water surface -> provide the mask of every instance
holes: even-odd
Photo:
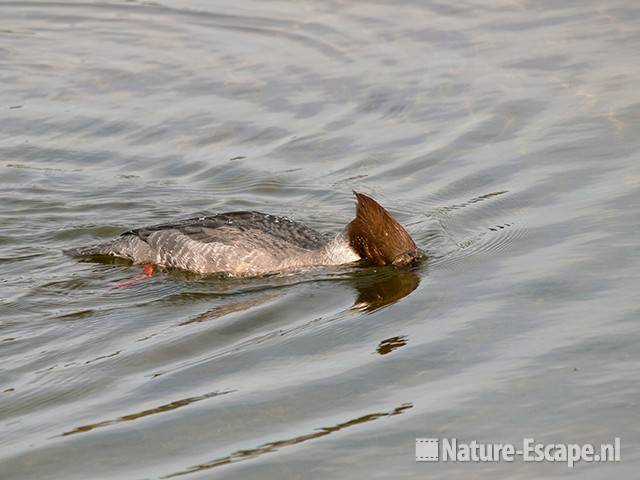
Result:
[[[638,327],[640,159],[640,10],[633,2],[423,1],[391,2],[208,2],[25,2],[0,2],[0,468],[3,479],[241,478],[246,479],[351,478],[629,478],[640,468],[640,332]],[[78,262],[62,255],[62,249],[108,239],[132,227],[229,210],[257,210],[290,216],[321,231],[338,233],[353,215],[352,188],[374,196],[403,222],[430,258],[415,271],[349,267],[254,279],[206,279],[166,271],[122,289],[113,286],[141,275],[139,267]],[[622,462],[615,464],[497,464],[415,463],[415,437],[454,437],[469,441],[519,442],[526,436],[545,442],[598,443],[622,437]]]

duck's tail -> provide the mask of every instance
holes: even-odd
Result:
[[[77,247],[64,250],[63,251],[64,254],[72,257],[87,257],[110,256],[116,256],[114,249],[114,241],[110,242],[99,244],[81,247]]]
[[[135,235],[129,234],[124,234],[109,242],[63,250],[64,254],[74,257],[86,258],[97,257],[116,257],[130,260],[136,263],[153,263],[156,258],[155,251],[145,242]]]

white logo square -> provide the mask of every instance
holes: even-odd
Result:
[[[434,462],[438,461],[439,457],[439,439],[435,438],[417,438],[415,445],[415,455],[416,461],[429,462]]]

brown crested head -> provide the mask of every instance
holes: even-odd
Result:
[[[354,191],[357,200],[356,213],[356,218],[347,226],[346,230],[350,245],[358,255],[376,265],[407,265],[418,259],[421,255],[413,240],[406,230],[380,205],[373,199],[363,194]]]

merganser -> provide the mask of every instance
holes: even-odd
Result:
[[[175,268],[201,274],[226,274],[232,276],[254,276],[309,267],[339,265],[364,260],[376,266],[388,265],[405,266],[418,261],[423,255],[407,231],[380,205],[372,197],[353,191],[357,201],[355,219],[348,224],[344,231],[333,237],[322,234],[289,218],[250,211],[234,212],[191,218],[185,220],[129,230],[110,242],[65,250],[66,254],[76,257],[116,257],[130,260],[135,264],[148,264]]]

